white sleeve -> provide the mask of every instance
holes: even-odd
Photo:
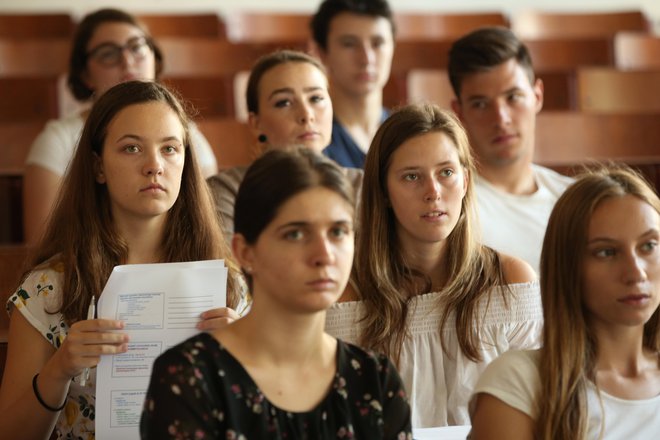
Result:
[[[194,123],[190,123],[190,130],[191,144],[194,149],[197,161],[205,178],[207,178],[217,174],[218,170],[217,162],[214,151],[208,141]]]
[[[492,395],[506,404],[528,415],[533,419],[536,419],[538,412],[537,396],[540,385],[540,378],[538,368],[538,351],[513,351],[506,352],[489,364],[478,380],[469,403],[469,412],[472,417],[477,394],[484,393]]]
[[[70,124],[69,121],[59,119],[49,121],[46,125],[44,129],[37,137],[32,144],[26,162],[29,165],[36,165],[44,168],[54,173],[59,176],[63,176],[76,148],[81,132],[80,127],[77,127],[78,124]]]

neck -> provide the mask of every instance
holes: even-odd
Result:
[[[613,372],[624,377],[633,377],[638,376],[649,367],[649,356],[651,356],[651,361],[657,369],[658,358],[657,354],[651,354],[645,351],[643,347],[643,326],[634,327],[620,326],[616,328],[602,328],[596,327],[595,332],[598,343],[598,353],[596,363],[596,372]]]
[[[497,167],[490,166],[483,164],[479,166],[479,175],[495,187],[504,192],[514,195],[530,195],[537,191],[538,188],[535,181],[530,161],[522,161],[522,160],[505,166]]]
[[[421,272],[431,280],[431,284],[432,291],[438,291],[442,289],[446,283],[447,279],[446,266],[446,240],[436,243],[424,243],[420,242],[408,243],[401,243],[401,248],[407,265]]]
[[[128,248],[128,256],[126,264],[135,264],[154,263],[160,261],[161,257],[161,248],[165,219],[165,215],[160,217],[147,220],[141,219],[116,219],[116,224],[117,230],[121,237],[126,241]]]
[[[324,333],[325,321],[325,311],[314,313],[293,313],[268,301],[259,301],[266,298],[255,289],[255,300],[249,313],[230,327],[234,334],[248,346],[253,355],[255,363],[266,362],[278,365],[289,364],[303,364],[313,362],[317,362],[328,354],[327,346],[333,339]]]
[[[375,133],[380,124],[382,113],[382,91],[378,90],[364,95],[360,95],[348,94],[339,89],[331,91],[334,117],[340,121],[345,127],[358,127],[372,137]]]

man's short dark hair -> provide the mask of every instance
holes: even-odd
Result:
[[[310,25],[313,39],[322,50],[327,50],[327,40],[331,21],[339,14],[344,12],[361,15],[386,18],[391,24],[393,35],[395,30],[393,15],[387,0],[325,0],[320,6],[318,10],[311,20]]]
[[[450,82],[456,97],[460,99],[461,86],[465,77],[475,73],[486,72],[499,65],[513,59],[524,69],[531,83],[535,80],[531,57],[527,48],[516,36],[512,31],[503,27],[485,27],[472,32],[456,41],[452,46],[449,53],[449,59],[448,70]]]

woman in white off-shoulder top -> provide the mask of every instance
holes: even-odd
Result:
[[[412,105],[393,113],[377,132],[366,159],[352,287],[327,314],[326,330],[335,336],[387,354],[396,362],[411,399],[413,428],[469,424],[467,404],[476,381],[488,363],[510,348],[537,348],[543,323],[540,296],[535,272],[523,261],[497,252],[478,243],[472,180],[476,172],[465,133],[455,117],[433,105]]]

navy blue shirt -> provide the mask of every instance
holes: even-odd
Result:
[[[333,119],[332,134],[330,144],[323,150],[323,154],[332,159],[340,165],[349,168],[363,168],[365,160],[366,154],[361,150],[345,128],[340,123],[337,119]],[[389,112],[384,108],[382,108],[381,125],[389,115]]]

